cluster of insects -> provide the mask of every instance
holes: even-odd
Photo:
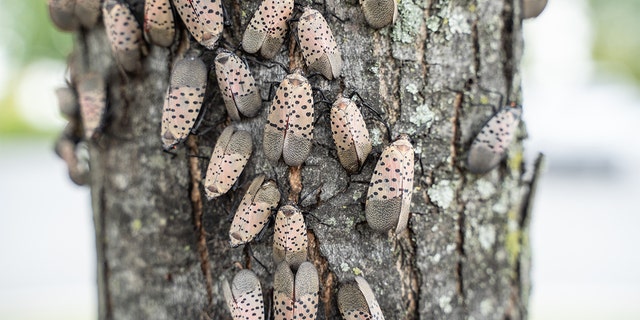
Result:
[[[142,28],[126,3],[120,0],[49,0],[51,19],[62,30],[73,31],[80,27],[91,28],[97,23],[101,6],[103,20],[115,60],[124,72],[140,72],[147,43],[167,47],[173,45],[178,24],[174,10],[193,38],[205,49],[216,50],[215,73],[229,118],[234,121],[257,116],[261,110],[262,101],[256,81],[244,60],[231,50],[217,48],[224,28],[223,9],[220,0],[146,0]],[[261,174],[253,180],[236,211],[228,234],[231,247],[249,244],[262,231],[276,209],[273,258],[277,266],[273,283],[273,311],[276,319],[314,319],[317,313],[319,282],[317,268],[308,260],[308,242],[306,224],[301,210],[293,202],[280,207],[281,194],[275,181]],[[298,167],[305,162],[312,148],[314,121],[314,97],[312,88],[302,69],[298,68],[289,73],[280,83],[268,109],[262,144],[266,158],[275,164],[282,159],[287,166]],[[407,134],[400,134],[380,155],[369,184],[365,207],[366,220],[373,230],[398,234],[407,228],[414,178],[414,149]],[[208,68],[200,57],[200,50],[191,49],[174,63],[164,101],[160,135],[164,150],[172,150],[188,137],[199,117],[207,86]],[[72,80],[72,85],[57,91],[61,110],[70,122],[73,133],[64,134],[56,149],[68,164],[71,176],[78,183],[85,180],[76,155],[76,145],[82,140],[92,139],[100,128],[107,104],[105,84],[101,75],[89,72]],[[222,131],[211,155],[204,183],[204,191],[209,200],[225,195],[237,181],[253,152],[251,134],[231,124]],[[332,136],[340,163],[349,174],[358,173],[372,150],[370,136],[361,111],[352,99],[339,95],[330,110]],[[297,40],[308,71],[332,80],[341,76],[342,56],[327,22],[319,11],[307,6],[297,19]],[[270,60],[279,53],[294,15],[294,0],[263,0],[247,26],[242,39],[242,50]],[[521,111],[519,107],[508,106],[502,109],[486,123],[471,145],[467,165],[470,172],[485,173],[498,165],[515,134]],[[241,270],[230,282],[223,282],[224,296],[234,319],[263,319],[265,312],[260,281],[251,270]],[[344,319],[384,319],[372,290],[363,277],[342,284],[338,297],[338,304]],[[382,28],[394,23],[398,15],[396,0],[361,0],[365,21],[373,28]],[[77,113],[82,123],[71,123]],[[81,126],[83,134],[76,134]]]

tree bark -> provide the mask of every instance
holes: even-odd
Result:
[[[338,161],[329,126],[327,107],[317,104],[313,151],[298,173],[281,162],[272,166],[262,154],[262,136],[268,101],[259,115],[234,124],[253,133],[254,152],[236,187],[226,195],[209,202],[203,195],[202,178],[209,161],[189,155],[209,156],[220,132],[229,124],[212,68],[215,52],[204,50],[203,59],[211,67],[204,106],[206,134],[191,137],[171,155],[161,151],[160,132],[162,105],[172,63],[190,37],[179,22],[179,41],[170,49],[151,47],[140,75],[125,75],[114,65],[103,25],[77,33],[74,68],[102,72],[108,85],[108,115],[100,138],[89,143],[91,191],[96,233],[100,319],[230,319],[230,315],[222,298],[221,281],[237,272],[237,263],[256,272],[268,297],[275,267],[271,258],[273,227],[251,247],[254,257],[267,266],[267,271],[255,262],[247,248],[230,249],[228,234],[231,216],[253,177],[261,172],[277,180],[283,194],[281,205],[287,202],[291,188],[290,176],[302,177],[301,207],[307,212],[310,258],[321,274],[320,319],[340,319],[335,296],[340,282],[362,273],[371,285],[387,319],[526,319],[530,280],[530,256],[528,224],[535,175],[525,174],[522,142],[527,132],[522,124],[501,166],[484,175],[472,175],[465,169],[466,152],[477,131],[505,101],[521,102],[519,66],[523,49],[520,0],[401,0],[396,25],[377,31],[367,26],[357,1],[326,0],[326,4],[312,4],[326,15],[345,63],[340,80],[328,81],[314,76],[310,81],[332,99],[340,92],[358,92],[372,108],[383,111],[383,121],[367,116],[375,149],[359,174],[349,176]],[[409,228],[398,237],[372,232],[364,219],[364,202],[370,177],[382,148],[389,143],[384,122],[390,126],[392,138],[403,132],[411,136],[418,157]],[[224,40],[235,47],[260,1],[222,1],[231,24],[225,27]],[[248,62],[265,98],[271,83],[283,80],[286,71]],[[285,51],[275,59],[294,68],[303,66],[300,50],[291,36]],[[141,20],[143,1],[129,0]]]

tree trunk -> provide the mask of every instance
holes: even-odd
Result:
[[[371,107],[383,111],[383,121],[368,117],[367,124],[372,133],[374,151],[359,174],[349,176],[338,161],[329,126],[327,107],[317,103],[313,151],[299,172],[291,172],[284,163],[270,164],[262,153],[262,136],[268,101],[259,116],[239,122],[238,126],[253,133],[254,152],[235,189],[213,201],[205,200],[201,181],[209,161],[188,155],[210,156],[217,137],[228,122],[213,70],[214,51],[204,51],[203,60],[211,67],[204,106],[206,134],[191,137],[171,155],[162,151],[160,133],[162,106],[171,66],[181,46],[177,43],[170,49],[151,46],[140,75],[123,75],[114,63],[103,25],[77,34],[75,68],[102,72],[108,84],[108,115],[100,138],[89,143],[91,191],[96,233],[100,319],[229,319],[220,284],[238,271],[236,262],[256,272],[268,297],[275,267],[271,257],[273,227],[251,247],[254,258],[266,265],[268,271],[257,264],[247,248],[229,248],[230,218],[253,177],[262,172],[278,181],[285,203],[290,191],[290,174],[302,176],[301,206],[307,213],[310,257],[322,276],[318,319],[340,319],[335,296],[340,282],[362,273],[372,287],[387,319],[526,319],[530,280],[530,255],[528,237],[528,220],[534,178],[525,178],[522,141],[526,135],[523,124],[501,165],[483,176],[468,173],[465,167],[466,153],[475,134],[505,100],[520,102],[520,61],[523,50],[520,0],[463,0],[401,1],[396,25],[377,31],[367,27],[357,1],[326,0],[326,8],[316,4],[331,26],[344,60],[343,77],[330,82],[320,77],[311,78],[312,86],[321,88],[330,100],[340,92],[358,92]],[[383,122],[390,126],[392,136],[409,133],[418,156],[409,228],[397,237],[373,232],[364,219],[364,202],[370,177],[382,148],[389,143]],[[222,1],[231,24],[225,27],[224,40],[236,47],[259,1],[226,1]],[[265,98],[271,83],[283,80],[286,71],[248,62]],[[286,50],[275,59],[292,67],[303,67],[301,53],[291,36]],[[133,8],[141,19],[143,1],[130,0]],[[179,43],[190,39],[180,22]]]

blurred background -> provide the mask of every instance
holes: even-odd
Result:
[[[640,255],[632,253],[640,242],[640,216],[634,200],[640,197],[640,149],[637,142],[640,132],[640,31],[640,0],[551,0],[540,17],[525,22],[525,56],[523,62],[524,119],[529,133],[526,148],[530,162],[539,150],[547,154],[547,165],[535,201],[531,236],[534,264],[530,315],[532,319],[640,319]],[[64,85],[65,57],[71,49],[73,36],[58,32],[50,25],[45,0],[0,0],[0,79],[0,258],[0,319],[95,319],[97,312],[94,236],[88,189],[74,186],[69,179],[64,163],[53,154],[53,142],[65,123],[59,115],[53,89]]]

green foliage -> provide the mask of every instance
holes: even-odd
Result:
[[[589,0],[592,10],[592,20],[594,28],[594,42],[592,54],[594,59],[613,72],[622,72],[631,77],[638,83],[640,83],[640,61],[638,58],[640,55],[640,38],[637,33],[640,28],[640,19],[637,18],[640,11],[640,0]]]
[[[64,33],[56,29],[50,21],[47,0],[0,0],[0,37],[4,45],[5,57],[9,60],[2,63],[8,65],[9,79],[20,79],[24,67],[41,59],[54,59],[63,61],[72,49],[73,34]],[[8,89],[5,96],[0,96],[0,137],[28,135],[32,136],[51,135],[33,127],[23,119],[17,110],[15,99],[15,94],[18,83],[10,80],[5,85]]]
[[[72,46],[72,34],[62,32],[56,29],[52,24],[49,17],[47,2],[46,0],[0,0],[0,4],[3,12],[0,15],[0,34],[3,38],[8,39],[9,44],[6,48],[12,61],[11,62],[13,66],[24,66],[32,62],[43,58],[58,59],[65,59],[66,55],[71,52]]]

